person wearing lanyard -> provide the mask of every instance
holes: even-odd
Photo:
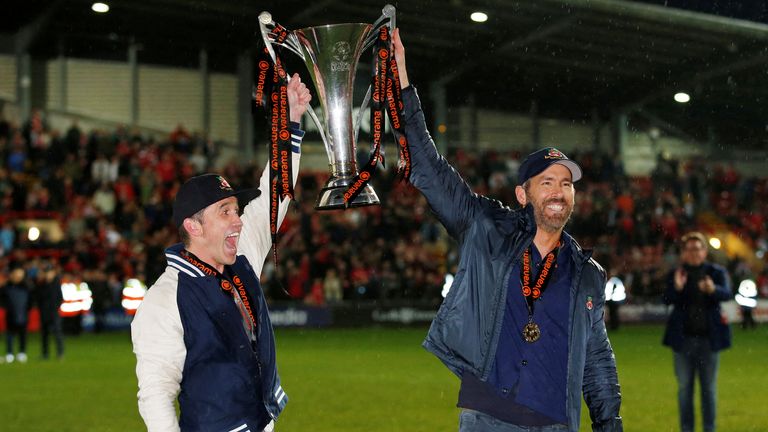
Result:
[[[272,245],[269,194],[261,194],[259,189],[234,190],[227,180],[217,174],[205,174],[188,179],[178,190],[173,207],[173,221],[178,228],[182,243],[169,247],[166,251],[168,267],[148,291],[131,325],[133,349],[137,359],[138,395],[139,410],[149,431],[226,431],[249,432],[273,431],[275,421],[288,402],[277,372],[274,337],[265,299],[259,280],[262,267]],[[290,108],[293,184],[297,180],[302,134],[298,124],[311,98],[306,87],[295,74],[286,88]],[[286,197],[277,208],[277,227],[282,223],[290,201]],[[265,168],[258,188],[269,191],[270,170]],[[177,418],[174,403],[177,396],[181,415]]]
[[[433,211],[459,245],[460,261],[452,285],[431,326],[423,346],[438,357],[461,381],[458,404],[461,409],[458,429],[462,432],[579,431],[582,394],[588,407],[594,431],[622,431],[623,425],[619,412],[621,399],[615,360],[603,320],[605,271],[564,229],[574,207],[575,192],[574,183],[582,177],[581,167],[560,151],[551,147],[532,152],[520,165],[515,193],[521,209],[513,210],[496,201],[475,193],[438,151],[428,132],[416,90],[409,85],[403,45],[397,28],[392,36],[402,90],[405,128],[411,159],[410,181],[425,196]]]

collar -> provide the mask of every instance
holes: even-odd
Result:
[[[181,255],[185,249],[183,243],[178,243],[166,249],[165,254],[169,266],[192,277],[218,277],[218,272],[207,264],[203,262],[198,261],[196,257],[191,253],[187,252],[192,259],[190,260]]]

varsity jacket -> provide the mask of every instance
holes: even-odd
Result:
[[[241,314],[232,297],[224,294],[216,276],[209,276],[180,255],[184,245],[178,244],[166,249],[167,266],[165,271],[149,289],[131,325],[133,348],[137,358],[138,406],[149,432],[197,431],[216,432],[259,432],[271,421],[276,420],[288,401],[277,371],[274,336],[264,295],[258,279],[272,244],[269,222],[268,166],[262,174],[259,187],[263,193],[244,207],[242,218],[243,225],[238,244],[238,255],[231,269],[242,281],[249,295],[257,325],[257,339],[253,348],[244,328]],[[296,128],[291,130],[293,149],[293,182],[297,180],[300,158],[300,143],[304,133]],[[279,205],[278,226],[283,222],[290,201],[286,199]],[[174,401],[178,397],[181,418],[177,419]]]
[[[451,236],[458,240],[460,261],[451,287],[431,325],[423,345],[460,378],[467,371],[486,382],[495,362],[506,302],[507,289],[514,262],[519,262],[525,249],[533,242],[536,226],[531,205],[519,210],[512,210],[499,202],[474,193],[455,170],[438,152],[427,130],[417,93],[412,86],[403,90],[405,128],[412,164],[410,181],[425,196],[433,211]],[[569,336],[566,405],[569,431],[577,432],[579,428],[582,393],[589,409],[593,431],[621,431],[623,427],[619,412],[621,399],[614,356],[603,321],[605,271],[573,240],[573,281],[571,285],[571,308],[568,316]]]

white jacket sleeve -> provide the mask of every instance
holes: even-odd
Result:
[[[246,205],[242,215],[243,226],[238,245],[238,254],[245,255],[249,262],[253,267],[256,275],[260,276],[266,258],[272,246],[269,211],[270,199],[269,166],[267,163],[260,178],[259,187],[261,195]],[[300,146],[303,136],[303,132],[292,128],[291,132],[292,156],[292,179],[295,187],[298,176],[301,154]],[[279,204],[277,225],[279,230],[288,209],[290,199],[285,199]]]
[[[139,385],[138,398],[139,411],[146,424],[148,432],[173,432],[180,431],[174,402],[179,393],[186,353],[183,330],[176,300],[177,284],[177,271],[172,269],[167,270],[148,291],[131,324],[131,333],[134,352],[137,358],[136,371]]]

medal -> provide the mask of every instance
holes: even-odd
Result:
[[[528,309],[528,323],[523,327],[522,332],[523,339],[529,343],[534,343],[541,337],[541,330],[537,323],[533,323],[533,316],[535,301],[540,299],[554,271],[558,251],[558,247],[544,257],[542,267],[539,273],[535,278],[534,286],[531,286],[532,273],[531,270],[531,247],[524,252],[523,259],[521,277],[521,283],[522,293],[525,298]]]
[[[525,325],[522,332],[523,338],[526,342],[531,343],[535,342],[540,338],[541,332],[539,326],[532,321]]]

